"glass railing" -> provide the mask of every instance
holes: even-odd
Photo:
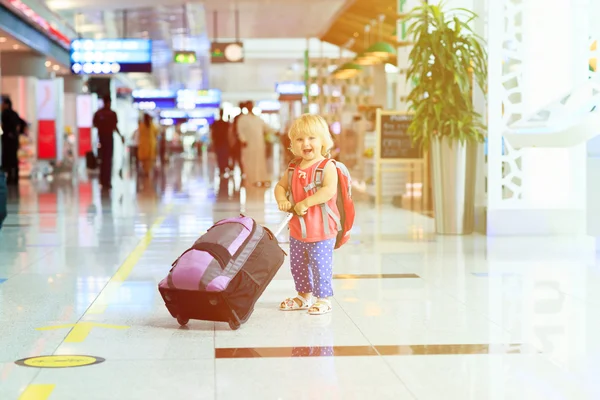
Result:
[[[11,11],[37,29],[43,32],[62,46],[69,49],[71,40],[78,36],[76,31],[69,22],[55,12],[51,10],[41,0],[0,0],[0,3],[7,7]]]

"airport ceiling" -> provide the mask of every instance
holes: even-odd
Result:
[[[267,0],[206,0],[199,2],[184,2],[176,0],[100,0],[46,0],[48,7],[66,16],[72,17],[77,13],[82,13],[86,21],[75,27],[85,32],[99,31],[102,27],[93,25],[106,23],[106,18],[99,18],[99,15],[119,16],[125,11],[130,18],[129,34],[134,35],[147,31],[152,36],[157,33],[164,35],[164,29],[167,28],[175,32],[185,29],[185,25],[203,28],[212,39],[214,28],[214,12],[217,11],[217,35],[222,38],[235,36],[235,10],[239,12],[239,37],[244,38],[294,38],[317,37],[326,29],[339,10],[348,2],[354,2],[354,0],[288,0],[281,1]],[[197,13],[187,14],[187,21],[181,19],[181,12],[183,10],[202,10],[206,18],[201,18]]]
[[[74,23],[75,29],[85,37],[105,38],[124,37],[143,37],[153,39],[154,72],[149,86],[163,86],[167,83],[181,86],[190,85],[189,76],[198,77],[202,74],[192,69],[202,69],[202,59],[200,66],[172,65],[172,50],[193,50],[199,53],[205,52],[215,36],[219,39],[294,38],[317,37],[327,42],[359,53],[370,43],[382,39],[395,44],[396,13],[396,0],[206,0],[199,2],[185,2],[176,0],[45,0],[48,7]],[[364,27],[369,24],[373,26],[371,30],[370,41],[365,40]],[[236,30],[236,9],[240,21]]]

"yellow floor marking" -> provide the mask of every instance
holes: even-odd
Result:
[[[114,294],[120,286],[128,277],[153,239],[154,230],[158,228],[167,216],[162,216],[155,221],[141,241],[127,258],[109,282],[105,290],[102,291],[85,314],[100,314],[105,311]],[[73,324],[67,324],[37,328],[37,330],[51,330],[72,328],[64,342],[73,343],[80,343],[84,341],[94,327],[113,329],[128,329],[129,326],[114,325],[86,321]],[[48,400],[56,385],[52,384],[30,384],[19,398],[19,400]],[[169,212],[172,206],[168,205],[166,211]]]
[[[18,400],[45,400],[49,398],[55,387],[55,384],[30,384],[21,395]]]
[[[87,311],[86,314],[100,314],[104,313],[121,284],[127,279],[149,245],[152,241],[154,232],[162,223],[166,217],[162,216],[157,219],[137,246],[129,255],[111,279],[106,287],[99,295]],[[171,207],[167,207],[167,211],[169,211]]]
[[[104,328],[109,329],[117,329],[122,330],[131,328],[129,326],[115,325],[100,323],[83,321],[75,324],[68,324],[36,328],[36,330],[44,331],[49,330],[56,330],[61,329],[72,328],[71,330],[65,339],[65,342],[70,343],[80,343],[84,341],[94,327]]]

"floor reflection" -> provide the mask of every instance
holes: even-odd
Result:
[[[378,208],[357,200],[357,218],[350,243],[335,252],[333,313],[315,318],[304,313],[280,313],[278,303],[295,292],[288,259],[260,298],[250,319],[239,331],[231,331],[226,324],[195,320],[182,330],[166,309],[155,287],[167,275],[173,261],[216,221],[242,213],[269,227],[276,227],[283,217],[274,200],[273,189],[246,187],[238,173],[219,179],[209,155],[198,160],[173,157],[167,168],[142,178],[125,166],[122,178],[115,173],[111,192],[101,193],[97,176],[84,174],[76,179],[22,180],[19,189],[9,191],[9,213],[0,237],[0,399],[17,399],[29,384],[55,383],[55,398],[118,398],[137,399],[185,397],[261,399],[273,398],[506,399],[548,399],[548,394],[565,399],[597,399],[600,392],[597,382],[600,325],[594,311],[600,303],[600,277],[596,255],[583,238],[498,238],[478,236],[448,237],[434,235],[433,219],[390,204]],[[86,369],[23,371],[13,361],[38,354],[91,354],[107,358],[105,363]],[[129,327],[125,329],[93,329],[83,342],[65,342],[66,330],[37,330],[43,326],[72,325],[79,322]],[[286,239],[281,237],[281,248],[288,250]]]

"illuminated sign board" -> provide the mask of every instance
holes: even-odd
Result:
[[[280,110],[281,108],[281,104],[279,101],[275,100],[262,100],[258,102],[256,106],[263,112],[275,112]]]
[[[183,109],[206,108],[216,108],[220,107],[221,101],[221,91],[217,89],[199,90],[184,89],[177,91],[177,108]]]
[[[154,99],[136,99],[133,104],[134,108],[141,110],[154,110],[158,108],[163,109],[170,109],[175,108],[176,104],[175,103],[175,99],[161,98]]]
[[[176,93],[170,90],[150,89],[141,89],[132,91],[133,102],[134,108],[142,110],[153,110],[158,108],[163,109],[170,109],[176,107]]]
[[[304,81],[300,81],[296,82],[284,82],[276,83],[276,93],[283,95],[304,95],[306,87]]]
[[[102,39],[98,40],[88,39],[76,39],[71,42],[71,50],[70,54],[71,64],[71,71],[75,74],[110,74],[136,72],[141,73],[152,73],[152,42],[148,39]]]
[[[58,29],[54,23],[49,22],[38,14],[30,7],[21,0],[0,0],[2,4],[10,5],[14,10],[18,12],[34,25],[33,26],[44,32],[65,48],[68,48],[70,44],[70,39]]]
[[[160,112],[160,118],[183,119],[194,119],[203,118],[207,119],[215,116],[215,111],[204,109],[206,110],[193,110],[189,111],[179,110],[165,110]]]
[[[183,110],[165,110],[160,112],[160,120],[162,125],[172,125],[185,122],[189,122],[194,125],[203,125],[206,121],[210,126],[215,120],[216,114],[217,114],[215,110],[203,109],[199,109],[195,110],[191,110],[187,111]]]
[[[176,92],[171,90],[151,89],[139,89],[137,90],[133,90],[132,95],[134,99],[141,99],[170,98],[176,98]]]
[[[197,56],[195,52],[193,51],[175,51],[174,56],[174,62],[178,64],[192,64],[197,62]]]

